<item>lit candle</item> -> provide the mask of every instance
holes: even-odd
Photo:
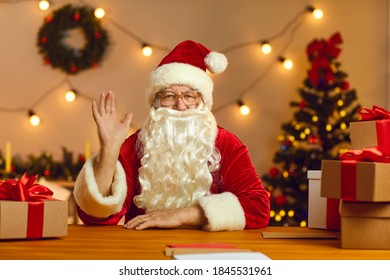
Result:
[[[5,156],[5,171],[6,173],[10,173],[11,171],[11,162],[12,158],[11,153],[11,143],[9,142],[6,143]]]
[[[85,146],[85,160],[89,160],[88,159],[90,156],[90,142],[88,141],[86,141]]]

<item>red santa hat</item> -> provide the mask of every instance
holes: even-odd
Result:
[[[228,63],[225,55],[217,52],[211,51],[199,43],[189,40],[180,43],[162,60],[155,70],[152,71],[146,82],[146,92],[147,104],[152,106],[156,93],[160,91],[164,88],[174,84],[186,85],[200,92],[206,106],[211,109],[213,102],[212,94],[213,90],[213,82],[211,78],[206,72],[206,70],[212,73],[217,74],[222,73],[226,68]]]

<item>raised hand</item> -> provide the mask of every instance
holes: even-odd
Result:
[[[111,185],[115,170],[120,148],[127,136],[133,114],[131,113],[127,113],[122,121],[118,120],[116,112],[115,96],[113,92],[109,91],[101,94],[98,105],[94,100],[92,106],[93,116],[98,128],[98,133],[100,144],[100,149],[94,164],[94,173],[96,182],[100,192],[103,196],[107,196],[111,194]]]
[[[99,104],[93,101],[92,106],[93,116],[98,128],[98,133],[101,149],[106,150],[110,150],[115,153],[118,152],[128,133],[133,114],[131,113],[127,113],[122,121],[118,120],[117,116],[116,107],[115,96],[113,92],[109,91],[108,92],[104,92],[100,95]]]

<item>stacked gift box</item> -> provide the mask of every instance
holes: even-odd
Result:
[[[340,199],[341,233],[341,242],[342,248],[361,249],[390,249],[390,113],[381,108],[374,105],[373,109],[360,109],[362,121],[350,123],[351,150],[339,156],[339,160],[323,160],[321,175],[321,196],[330,199]]]
[[[36,183],[37,176],[27,176],[25,173],[19,180],[9,179],[0,182],[0,239],[37,239],[42,238],[66,236],[67,234],[68,205],[66,201],[58,200],[53,198],[53,192],[48,188],[42,185]]]

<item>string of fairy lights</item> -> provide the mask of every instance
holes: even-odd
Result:
[[[258,45],[264,55],[270,55],[273,51],[273,43],[281,37],[287,34],[289,35],[288,39],[278,53],[276,61],[272,61],[264,68],[263,72],[252,81],[249,85],[245,87],[238,94],[236,99],[216,107],[212,110],[215,113],[233,104],[237,104],[241,114],[247,116],[250,112],[250,107],[244,101],[244,96],[250,92],[259,82],[265,78],[273,66],[279,63],[287,70],[291,70],[295,63],[289,58],[284,55],[289,46],[294,41],[294,35],[301,26],[304,18],[307,14],[311,14],[314,18],[320,20],[323,16],[323,10],[309,5],[292,18],[279,32],[274,35],[269,37],[251,41],[239,43],[221,50],[219,52],[226,54],[232,51],[252,45]],[[32,126],[38,126],[40,123],[40,118],[34,109],[37,105],[44,101],[44,99],[56,90],[65,84],[69,89],[65,92],[64,97],[67,102],[73,102],[78,98],[84,98],[88,100],[94,99],[76,89],[67,75],[61,82],[41,94],[39,98],[28,107],[18,107],[14,108],[0,107],[0,112],[22,112],[27,113],[29,121]],[[149,42],[148,42],[112,18],[106,15],[106,10],[102,7],[94,7],[94,16],[100,20],[104,20],[140,44],[140,50],[145,57],[152,56],[155,49],[169,53],[170,48]],[[0,0],[0,3],[11,3],[13,4],[23,2],[36,2],[39,9],[46,12],[50,7],[54,5],[54,1],[42,0]],[[91,6],[86,0],[78,0],[80,4]]]

